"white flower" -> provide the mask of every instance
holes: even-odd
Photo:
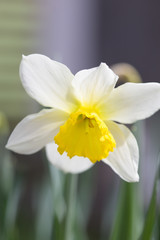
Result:
[[[66,66],[50,59],[42,55],[34,54],[23,58],[20,67],[20,76],[23,85],[28,94],[42,105],[49,108],[28,116],[19,123],[14,130],[9,139],[6,147],[15,152],[22,154],[31,154],[36,152],[45,146],[47,155],[50,162],[65,172],[77,173],[82,172],[88,169],[97,161],[101,160],[108,165],[123,179],[129,182],[139,181],[138,171],[139,153],[137,143],[135,138],[131,132],[123,123],[129,124],[148,117],[160,109],[160,84],[156,83],[127,83],[119,87],[114,88],[118,78],[105,63],[101,63],[99,67],[80,71],[74,76]],[[115,123],[114,121],[122,123],[123,124]]]

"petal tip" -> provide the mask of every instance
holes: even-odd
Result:
[[[17,152],[13,150],[15,149],[13,149],[12,146],[12,145],[7,143],[5,146],[6,149],[14,152]]]
[[[6,149],[10,149],[11,148],[10,139],[11,138],[9,138],[5,146]]]
[[[138,174],[137,175],[135,181],[135,182],[139,182],[140,178]]]
[[[9,148],[8,142],[5,146],[6,149],[10,149]]]
[[[103,66],[107,66],[108,68],[108,66],[105,62],[101,62],[100,65],[101,66],[102,65]]]
[[[102,62],[101,62],[99,66],[99,67],[103,67],[109,69],[109,67],[106,63]]]
[[[9,150],[14,151],[14,144],[11,143],[10,139],[9,139],[5,146],[6,149]]]
[[[138,174],[138,172],[135,176],[130,182],[139,182],[139,178],[140,179]]]
[[[119,77],[107,64],[103,62],[101,62],[99,66],[100,67],[106,69],[108,71],[112,72],[112,73],[114,76],[116,81],[117,81]]]
[[[24,60],[28,57],[22,54],[22,60]]]

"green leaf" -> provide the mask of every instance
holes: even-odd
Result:
[[[133,184],[124,182],[122,182],[120,190],[120,195],[118,207],[116,212],[117,212],[115,220],[114,226],[111,233],[110,240],[117,240],[121,239],[126,240],[133,240],[138,239],[139,232],[141,225],[141,219],[140,202],[138,198],[139,194],[138,193],[137,184]]]
[[[18,181],[17,181],[15,185],[12,189],[9,196],[8,197],[7,201],[5,217],[4,222],[5,220],[5,227],[4,227],[7,237],[8,235],[7,239],[11,239],[8,237],[11,236],[14,232],[17,236],[18,233],[16,227],[16,222],[17,212],[19,204],[19,201],[22,190],[22,183]],[[16,237],[15,239],[17,239]]]
[[[50,240],[51,239],[53,234],[57,236],[58,235],[59,236],[55,239],[62,239],[61,235],[63,231],[61,227],[65,215],[66,207],[63,195],[64,187],[64,174],[61,172],[47,161],[44,153],[45,165],[47,173],[47,174],[45,178],[42,183],[38,192],[38,205],[36,223],[36,239],[40,240],[47,239],[45,240]]]
[[[155,178],[155,180],[152,195],[148,210],[142,233],[139,239],[140,240],[148,240],[152,239],[152,237],[156,223],[158,220],[158,215],[156,209],[157,211],[157,186],[158,182],[160,179],[160,160],[158,163],[157,172]]]
[[[37,207],[36,226],[36,235],[35,239],[41,240],[45,239],[47,240],[51,239],[52,234],[53,218],[54,220],[53,195],[51,189],[51,183],[50,185],[46,178],[42,184],[40,189],[37,192],[37,196],[38,196],[36,200],[37,202]]]

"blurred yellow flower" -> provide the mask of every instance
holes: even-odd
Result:
[[[118,77],[105,63],[101,63],[99,67],[80,71],[74,76],[66,66],[58,62],[52,60],[45,56],[36,54],[23,57],[20,67],[20,75],[23,86],[29,95],[45,107],[49,107],[51,109],[45,109],[36,114],[30,115],[23,119],[14,130],[9,139],[6,147],[18,153],[25,154],[32,154],[46,146],[46,151],[48,158],[52,163],[65,172],[78,173],[87,170],[97,162],[101,160],[108,165],[123,179],[130,182],[139,180],[138,172],[139,153],[136,139],[128,128],[122,124],[116,123],[113,121],[129,124],[142,119],[149,117],[160,108],[160,84],[156,83],[126,83],[116,88],[115,87]]]

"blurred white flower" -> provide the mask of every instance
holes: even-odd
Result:
[[[45,146],[47,155],[50,162],[65,172],[77,173],[85,171],[97,162],[101,160],[108,165],[123,179],[129,182],[139,181],[138,171],[139,153],[136,139],[127,127],[114,121],[127,124],[149,117],[160,108],[160,84],[156,83],[127,83],[120,86],[121,87],[114,88],[118,78],[105,63],[101,63],[99,67],[80,71],[74,76],[66,66],[50,59],[42,55],[34,54],[23,58],[20,67],[20,75],[23,86],[29,95],[41,104],[50,109],[45,109],[36,114],[29,115],[18,124],[12,133],[6,146],[8,149],[21,154],[31,154],[36,152]]]

